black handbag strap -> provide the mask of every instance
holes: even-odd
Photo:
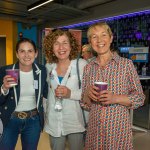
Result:
[[[80,53],[79,53],[77,58],[77,62],[76,64],[77,72],[78,80],[79,90],[81,87],[81,82],[79,69],[79,65]]]
[[[79,65],[80,53],[79,53],[77,58],[77,62],[76,65],[77,71],[78,81],[79,89],[81,89],[81,82],[79,69]],[[86,128],[86,119],[83,107],[82,109],[82,112],[85,125]]]

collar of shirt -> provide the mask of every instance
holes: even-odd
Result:
[[[116,61],[114,62],[119,63],[120,57],[117,53],[118,52],[113,52],[113,55],[111,61]],[[97,64],[98,64],[97,60],[96,58],[93,62]]]

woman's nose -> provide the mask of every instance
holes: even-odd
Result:
[[[29,53],[27,52],[25,52],[25,56],[29,56]]]
[[[63,47],[63,43],[59,43],[61,44],[59,45],[61,50]]]
[[[98,37],[98,42],[101,42],[102,40],[102,36],[100,34]]]

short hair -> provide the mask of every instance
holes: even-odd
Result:
[[[86,48],[86,51],[91,52],[92,52],[92,47],[88,44],[84,44],[82,47],[82,49]]]
[[[84,44],[82,47],[82,49],[81,54],[83,52],[83,48],[87,48],[87,50],[85,51],[92,53],[94,55],[92,56],[97,56],[97,54],[93,48],[92,48],[90,44]]]
[[[111,29],[109,25],[105,22],[100,22],[96,23],[92,25],[88,28],[87,35],[89,41],[91,37],[91,31],[97,27],[99,26],[100,27],[104,27],[107,31],[110,37],[113,36],[112,30]]]
[[[110,37],[114,36],[113,35],[112,31],[109,25],[105,22],[100,22],[96,23],[92,25],[88,28],[87,35],[89,41],[90,43],[91,35],[92,30],[96,29],[98,27],[102,27],[106,29]],[[113,48],[112,43],[110,47],[111,51],[117,51]]]
[[[52,29],[52,32],[51,32],[46,36],[45,37],[43,40],[43,48],[47,63],[54,63],[58,62],[58,60],[56,56],[54,55],[53,50],[53,45],[56,41],[59,36],[66,35],[68,38],[70,43],[71,49],[70,54],[69,56],[70,60],[77,58],[77,57],[79,50],[79,46],[76,39],[75,38],[68,30],[56,29],[53,31]]]
[[[16,47],[16,52],[18,52],[19,48],[22,43],[26,43],[26,42],[30,43],[33,47],[35,52],[37,52],[37,49],[35,44],[34,41],[30,40],[32,39],[24,38],[22,38],[17,42]]]

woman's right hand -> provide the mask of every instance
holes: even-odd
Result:
[[[98,87],[97,87],[93,85],[92,85],[87,88],[89,90],[87,92],[90,99],[97,102],[98,101],[99,93],[98,91],[97,93]]]
[[[6,75],[5,77],[4,75],[3,82],[3,87],[2,87],[4,91],[6,91],[10,88],[12,87],[10,83],[12,82],[9,82],[14,80],[15,79],[10,76],[11,75]]]
[[[59,84],[55,90],[55,93],[56,97],[69,98],[70,98],[71,92],[71,90],[65,86],[60,85]]]

